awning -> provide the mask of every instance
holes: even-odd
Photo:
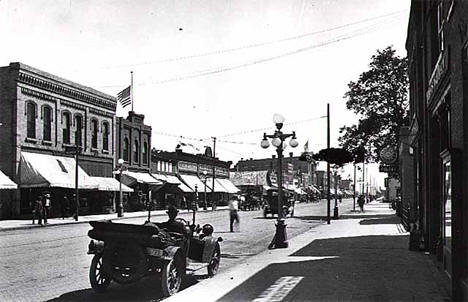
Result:
[[[123,171],[122,176],[122,181],[128,186],[132,186],[135,182],[140,183],[142,183],[152,185],[162,185],[163,183],[150,175],[150,173],[142,172]]]
[[[193,191],[192,189],[183,183],[180,183],[178,186],[178,187],[182,192],[187,193],[192,193]]]
[[[227,189],[223,186],[219,179],[215,178],[215,180],[214,184],[215,184],[214,188],[214,192],[229,193]],[[213,185],[213,178],[208,178],[207,180],[207,184],[211,184],[210,185],[211,188]]]
[[[41,187],[50,187],[75,188],[75,159],[70,157],[63,157],[37,153],[21,152],[20,175],[20,187],[24,188]],[[98,184],[91,179],[81,167],[78,167],[78,189],[98,189]]]
[[[98,190],[101,191],[114,191],[119,192],[120,190],[120,184],[118,180],[114,178],[106,177],[92,177],[90,178],[98,184]],[[122,191],[123,192],[132,192],[135,191],[124,184],[121,185]]]
[[[151,173],[151,176],[159,180],[169,184],[173,184],[176,185],[181,184],[181,182],[176,176],[163,174],[159,173]]]
[[[7,176],[1,171],[0,172],[0,189],[17,189],[17,184],[15,183]]]
[[[204,191],[204,187],[205,185],[200,179],[198,176],[192,175],[180,174],[180,177],[183,182],[194,191],[195,191],[195,186],[197,186],[198,193],[199,192]],[[207,191],[212,189],[211,188],[209,185],[209,182],[206,183]]]
[[[215,178],[215,180],[219,181],[223,187],[227,190],[227,193],[231,193],[232,194],[240,192],[239,188],[238,188],[228,179],[219,178]]]

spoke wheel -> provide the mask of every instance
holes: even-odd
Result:
[[[207,268],[208,270],[208,275],[209,277],[213,277],[217,273],[219,266],[221,258],[220,247],[218,243],[217,242],[215,249],[213,253],[213,255]]]
[[[167,297],[173,295],[179,291],[182,280],[182,273],[176,264],[174,259],[165,264],[162,270],[161,281],[161,286],[163,295]]]
[[[103,269],[102,260],[102,255],[96,254],[93,258],[92,260],[90,269],[89,274],[90,282],[93,289],[97,292],[102,292],[106,290],[109,285],[111,281],[111,277],[107,276]]]

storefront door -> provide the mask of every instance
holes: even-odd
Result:
[[[452,276],[452,263],[451,259],[452,253],[452,209],[451,186],[451,160],[449,155],[442,158],[443,166],[443,185],[442,222],[443,246],[443,258],[444,268],[449,275]]]

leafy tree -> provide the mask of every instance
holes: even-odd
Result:
[[[329,162],[329,163],[340,167],[347,163],[352,162],[354,159],[352,154],[346,150],[341,148],[331,148],[327,149],[323,149],[318,152],[318,153],[313,155],[313,159],[316,160],[321,161],[325,161]]]
[[[407,59],[395,55],[395,50],[390,46],[382,50],[377,50],[377,54],[372,56],[368,71],[363,72],[356,82],[351,81],[348,85],[349,90],[345,94],[347,110],[351,110],[359,116],[358,124],[341,127],[339,141],[343,148],[351,152],[356,162],[362,161],[361,156],[364,149],[366,159],[372,161],[379,161],[378,156],[380,150],[387,146],[397,147],[399,128],[406,123],[408,112],[408,103],[407,92],[408,88],[407,65]]]

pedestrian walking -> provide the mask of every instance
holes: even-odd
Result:
[[[75,220],[78,220],[77,205],[76,195],[74,194],[73,193],[73,197],[71,201],[71,211],[72,215]]]
[[[43,207],[42,196],[38,196],[35,201],[34,204],[34,209],[33,213],[34,217],[33,218],[33,225],[34,223],[35,218],[37,218],[38,222],[39,225],[43,225],[42,221],[43,215]]]
[[[364,209],[365,199],[363,195],[360,195],[358,198],[358,204],[361,210],[361,212],[364,212]]]
[[[51,206],[50,193],[46,192],[45,194],[44,192],[43,203],[43,213],[44,223],[47,224],[47,219],[49,215],[50,208]]]
[[[67,195],[65,195],[62,200],[61,205],[61,216],[63,220],[66,217],[68,217],[70,203],[68,198]]]
[[[233,232],[234,230],[234,223],[236,223],[236,228],[239,229],[240,220],[239,217],[238,213],[239,207],[239,201],[237,196],[235,197],[229,201],[229,205],[230,223],[230,232]]]

